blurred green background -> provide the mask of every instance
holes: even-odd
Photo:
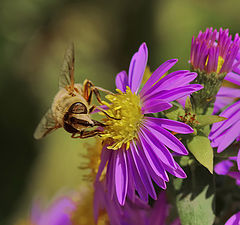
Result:
[[[70,42],[74,42],[76,51],[76,81],[81,82],[86,78],[90,79],[96,85],[112,90],[114,89],[114,77],[120,70],[127,69],[132,55],[143,41],[147,43],[149,50],[149,65],[153,71],[165,60],[172,58],[179,58],[179,62],[174,69],[187,69],[192,35],[197,35],[198,31],[210,26],[215,28],[228,27],[233,35],[240,30],[240,2],[236,0],[227,1],[223,0],[192,0],[134,1],[124,0],[114,1],[40,0],[0,0],[0,64],[1,74],[0,78],[1,122],[1,148],[0,167],[1,173],[0,200],[0,224],[6,224],[26,212],[31,205],[34,196],[43,196],[47,199],[51,198],[59,189],[69,189],[85,185],[81,178],[83,173],[78,167],[83,161],[81,154],[85,148],[85,143],[93,140],[79,140],[71,139],[69,134],[60,129],[42,140],[36,142],[32,136],[34,130],[42,116],[51,104],[52,100],[58,89],[58,77],[63,59],[64,51]]]

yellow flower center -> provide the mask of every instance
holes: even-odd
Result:
[[[110,109],[106,110],[108,115],[116,119],[106,118],[105,123],[106,127],[104,129],[104,134],[100,136],[102,136],[104,140],[109,141],[110,145],[109,144],[108,149],[118,150],[123,144],[126,144],[126,149],[128,149],[130,145],[130,141],[136,137],[139,127],[144,116],[141,111],[141,106],[140,97],[133,93],[131,91],[129,87],[126,87],[126,92],[123,92],[117,89],[118,94],[108,95],[106,97],[111,103],[104,102],[104,104]]]

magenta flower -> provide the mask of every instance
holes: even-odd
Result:
[[[228,73],[232,71],[236,66],[235,64],[237,63],[236,58],[238,54],[240,39],[238,34],[236,34],[234,40],[232,40],[232,36],[229,34],[229,30],[220,28],[219,32],[215,29],[213,32],[213,28],[207,28],[205,32],[200,31],[196,39],[193,35],[191,49],[190,62],[194,69],[198,69],[207,73],[217,72],[218,73]]]
[[[53,202],[49,207],[44,210],[40,209],[39,205],[35,204],[32,210],[31,220],[32,224],[37,225],[72,225],[71,218],[71,214],[76,208],[74,202],[70,199],[66,197],[61,197]]]
[[[229,218],[228,221],[224,224],[227,225],[239,225],[240,223],[240,212],[239,212],[235,214],[231,217],[230,216],[230,220]]]
[[[217,173],[219,175],[226,175],[231,177],[235,179],[238,186],[240,186],[240,154],[240,150],[237,157],[230,157],[226,160],[224,160],[216,164],[214,168],[215,173]],[[237,161],[238,169],[239,170],[234,170],[234,167],[236,163]]]
[[[108,95],[106,97],[111,103],[105,103],[108,107],[107,113],[116,119],[107,118],[105,122],[106,126],[102,137],[104,140],[104,146],[102,152],[102,159],[97,176],[97,180],[107,163],[106,181],[108,190],[112,198],[116,194],[120,205],[124,204],[127,193],[137,191],[143,201],[148,201],[148,193],[153,199],[157,198],[152,182],[152,180],[163,189],[167,188],[165,182],[169,181],[167,171],[177,177],[185,178],[186,174],[175,161],[169,150],[173,151],[180,155],[187,155],[188,153],[183,144],[168,130],[183,134],[192,133],[193,129],[189,126],[180,122],[167,119],[149,117],[145,115],[147,114],[160,112],[168,109],[172,106],[170,102],[199,90],[203,87],[198,84],[188,84],[196,78],[197,74],[187,71],[179,71],[173,72],[161,78],[177,61],[176,59],[169,60],[162,64],[151,76],[140,91],[139,90],[143,75],[146,67],[148,54],[147,46],[144,42],[132,58],[129,69],[129,74],[123,71],[116,75],[116,83],[118,94]]]
[[[119,225],[136,225],[134,224],[142,225],[166,225],[166,221],[169,215],[170,211],[170,205],[167,200],[164,190],[160,193],[157,200],[151,208],[146,202],[142,201],[139,197],[135,195],[132,199],[127,197],[125,205],[121,206],[116,198],[116,196],[111,199],[110,195],[105,189],[105,180],[102,182],[95,182],[94,205],[94,216],[96,224],[101,218],[100,214],[104,211],[107,213],[110,224]],[[180,225],[179,219],[175,219],[171,225]]]

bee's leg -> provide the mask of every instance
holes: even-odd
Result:
[[[113,94],[113,93],[107,90],[100,87],[98,87],[94,86],[94,85],[91,81],[87,80],[85,80],[83,84],[83,90],[84,96],[88,103],[90,104],[92,100],[92,94],[94,93],[96,97],[98,102],[101,104],[103,104],[101,100],[101,96],[100,95],[99,90],[105,92],[109,94]]]
[[[105,127],[106,125],[98,121],[94,120],[91,120],[94,122],[94,126],[98,126]]]
[[[79,138],[79,136],[75,136],[79,133],[72,133],[71,138]]]
[[[73,134],[72,137],[75,138],[79,138],[83,139],[96,136],[97,135],[103,134],[102,133],[102,131],[98,130],[87,131],[84,130],[80,131],[80,133],[77,133],[80,135],[76,136]]]
[[[94,105],[89,109],[89,113],[92,113],[96,108],[96,106]]]
[[[89,80],[85,80],[83,84],[83,95],[84,97],[90,106],[92,99],[92,92],[91,88],[92,84]]]

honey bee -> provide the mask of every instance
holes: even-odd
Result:
[[[62,127],[68,132],[72,134],[71,137],[76,138],[85,138],[92,137],[96,135],[100,135],[102,131],[97,128],[105,126],[104,124],[98,121],[92,119],[90,115],[97,107],[97,106],[91,104],[93,95],[93,93],[96,97],[98,102],[102,104],[100,96],[99,90],[104,92],[111,93],[111,92],[99,87],[94,86],[91,81],[85,79],[84,84],[74,83],[74,48],[73,44],[65,51],[64,62],[62,67],[62,71],[59,77],[59,90],[54,99],[52,104],[50,108],[41,120],[34,133],[34,138],[39,139],[45,136],[51,132],[57,129]],[[91,130],[87,130],[87,128],[94,128],[92,127],[97,127]],[[108,116],[100,107],[99,110],[106,114]]]

